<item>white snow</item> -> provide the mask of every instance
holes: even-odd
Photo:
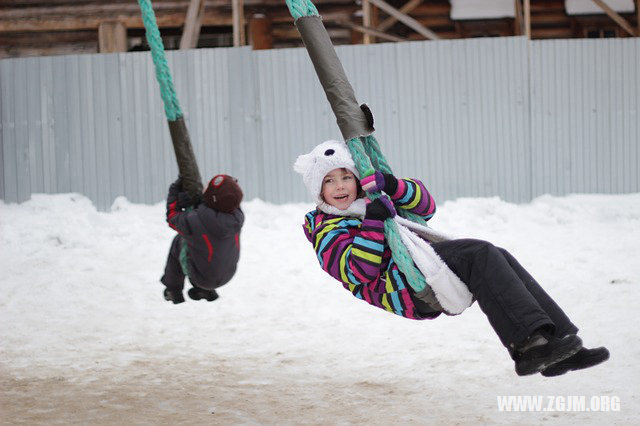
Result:
[[[640,342],[637,323],[640,292],[640,194],[544,196],[524,205],[509,204],[497,198],[461,199],[441,204],[431,226],[450,234],[487,239],[512,251],[579,326],[585,346],[607,345],[613,357],[604,365],[554,378],[516,376],[512,362],[476,304],[457,317],[445,317],[430,321],[411,321],[374,308],[354,298],[319,268],[312,249],[302,233],[301,223],[311,204],[272,205],[257,199],[243,203],[247,221],[241,237],[242,252],[238,272],[213,303],[191,301],[175,306],[163,300],[160,278],[173,232],[164,222],[164,205],[136,205],[119,198],[109,213],[97,212],[87,198],[76,194],[36,195],[22,205],[0,203],[0,348],[1,416],[3,424],[527,424],[637,424],[640,414]],[[500,412],[496,398],[501,395],[542,396],[545,410],[551,397],[585,396],[588,408],[592,397],[620,398],[619,412],[554,411]]]
[[[592,0],[565,0],[565,8],[568,15],[597,14],[604,14],[605,12]],[[634,4],[634,0],[603,0],[607,5],[615,11],[621,13],[627,13],[634,12],[635,9]]]
[[[450,0],[451,6],[450,17],[454,20],[490,19],[495,19],[508,17],[515,18],[515,5],[513,0]]]

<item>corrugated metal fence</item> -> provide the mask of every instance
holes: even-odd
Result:
[[[515,37],[350,46],[336,48],[360,101],[369,103],[375,115],[378,140],[397,175],[423,177],[439,201],[464,196],[497,196],[520,203],[543,193],[597,192],[614,193],[640,191],[639,160],[640,39],[532,41]],[[79,192],[88,196],[101,211],[109,208],[116,196],[124,195],[133,202],[153,203],[162,200],[178,172],[149,52],[10,59],[0,60],[0,165],[0,197],[8,202],[25,201],[33,193]],[[238,177],[248,199],[256,197],[276,203],[308,200],[304,187],[291,168],[295,158],[323,140],[341,137],[305,49],[253,51],[249,48],[222,48],[168,52],[168,60],[204,179],[221,171]]]

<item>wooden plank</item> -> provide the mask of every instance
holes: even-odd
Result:
[[[183,28],[183,33],[180,42],[179,49],[191,49],[197,47],[197,44],[199,36],[204,8],[204,0],[190,0],[185,20],[185,24]]]
[[[362,0],[362,15],[363,13],[362,20],[363,26],[368,28],[372,27],[372,8],[370,0]],[[370,33],[364,33],[363,40],[363,44],[367,45],[373,43],[374,39]]]
[[[67,15],[42,15],[38,17],[19,17],[9,19],[5,16],[0,17],[0,32],[58,31],[95,30],[104,20],[117,20],[123,23],[127,28],[136,29],[145,29],[140,14],[126,14],[122,13],[110,14],[103,13],[90,16],[82,16],[77,14]],[[206,26],[232,26],[232,18],[226,11],[214,10],[209,12],[205,10],[202,20],[201,25]],[[159,27],[182,27],[185,22],[185,12],[156,12],[156,18]]]
[[[121,22],[113,21],[106,21],[100,23],[98,28],[99,52],[100,53],[126,52],[128,50],[127,39],[127,34],[125,26]]]
[[[439,36],[429,29],[421,25],[419,22],[390,5],[383,0],[368,0],[373,4],[388,14],[394,17],[408,26],[418,33],[422,35],[426,38],[432,40],[436,40],[440,38]]]
[[[519,35],[521,35],[524,33],[523,29],[523,10],[521,0],[514,0],[515,6],[515,33]]]
[[[628,22],[607,4],[602,0],[592,0],[597,5],[613,20],[628,33],[633,36],[639,36],[640,32],[635,30]],[[636,5],[638,4],[636,0]]]
[[[355,24],[349,21],[343,20],[334,21],[337,25],[352,29],[361,33],[365,34],[369,34],[376,37],[387,40],[396,42],[405,41],[404,38],[393,35],[379,31],[374,28],[370,28]]]
[[[242,46],[246,44],[245,39],[245,30],[244,7],[244,0],[232,0],[232,11],[233,33],[233,46],[236,47]]]
[[[411,0],[401,7],[399,11],[405,14],[409,13],[421,4],[424,0]],[[398,20],[394,16],[390,16],[377,26],[376,29],[383,32],[395,24]]]
[[[531,39],[531,15],[530,0],[524,0],[524,19],[525,31],[524,33],[528,39]]]

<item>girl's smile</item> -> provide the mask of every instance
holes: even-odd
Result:
[[[330,172],[324,177],[321,194],[322,199],[328,204],[333,206],[341,210],[346,210],[357,197],[358,190],[357,183],[357,179],[353,173],[345,168],[335,169]]]

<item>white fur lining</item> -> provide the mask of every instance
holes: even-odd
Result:
[[[459,314],[472,304],[473,298],[467,287],[460,279],[446,264],[426,241],[403,224],[407,219],[396,220],[397,215],[394,219],[398,226],[401,238],[408,250],[415,264],[425,277],[427,283],[432,288],[439,303],[449,314]],[[427,227],[408,221],[412,224],[412,228],[418,227],[425,239],[429,235],[434,235],[441,241],[447,239],[444,235]]]
[[[317,208],[323,212],[329,214],[351,217],[358,217],[363,218],[365,214],[366,210],[366,203],[364,198],[358,198],[350,204],[346,210],[341,210],[323,201],[317,204]]]

